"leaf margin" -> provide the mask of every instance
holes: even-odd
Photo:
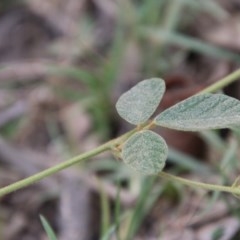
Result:
[[[202,94],[194,95],[180,102],[165,110],[156,116],[153,121],[155,125],[181,131],[198,131],[214,129],[230,128],[236,125],[240,125],[240,102],[238,99],[222,94],[204,93]],[[238,106],[239,112],[239,116],[229,116],[231,112],[227,109],[225,120],[221,115],[209,117],[208,119],[201,119],[202,125],[199,126],[200,119],[195,116],[194,115],[195,119],[178,119],[177,111],[178,113],[179,109],[182,115],[184,111],[180,108],[184,107],[184,104],[189,104],[189,102],[194,105],[197,102],[193,102],[198,98],[205,98],[208,100],[203,104],[211,104],[216,105],[216,102],[210,100],[217,100],[213,98],[221,98],[222,102],[219,102],[218,107],[222,104],[226,105],[232,103],[236,104],[234,107]],[[216,108],[211,110],[213,114],[223,113],[224,111],[221,112],[219,108]],[[189,112],[185,111],[184,115],[189,114],[197,114],[190,110]],[[204,114],[204,111],[196,113],[199,114]],[[173,121],[172,118],[174,117],[176,118]],[[173,117],[170,117],[171,113]],[[229,109],[229,105],[227,108]]]
[[[161,136],[154,132],[150,130],[142,130],[133,134],[124,144],[122,148],[122,152],[121,154],[123,162],[133,170],[145,175],[152,175],[157,174],[162,171],[162,170],[165,166],[168,154],[168,148],[167,144],[163,138]],[[151,144],[152,147],[152,142],[153,138],[158,141],[157,142],[158,146],[162,151],[162,156],[157,156],[156,160],[152,159],[151,160],[151,166],[149,163],[149,159],[145,156],[141,156],[142,160],[138,159],[137,158],[140,153],[140,150],[143,150],[143,155],[146,154],[146,144],[148,140],[148,148]],[[136,142],[140,140],[139,139],[143,141],[143,145],[141,145],[137,147],[141,149],[136,149]],[[132,161],[129,152],[133,152],[131,154],[135,160],[132,160],[136,162],[137,163],[132,164]],[[146,161],[145,168],[144,170],[142,167],[143,165],[140,166],[141,162],[141,160],[144,164]],[[154,163],[156,167],[156,162],[158,165],[158,167],[151,168]],[[139,138],[141,138],[146,138],[143,140]],[[150,139],[151,136],[152,139]]]
[[[160,103],[162,99],[166,89],[165,82],[162,78],[151,78],[150,79],[146,79],[138,83],[127,91],[121,95],[116,103],[116,109],[119,115],[125,120],[130,123],[134,125],[138,125],[146,122],[153,114],[156,110]],[[148,98],[149,96],[148,102],[146,99],[146,92]]]

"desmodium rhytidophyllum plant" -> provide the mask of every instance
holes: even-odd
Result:
[[[97,155],[105,151],[111,151],[123,160],[123,162],[142,174],[151,175],[158,175],[163,178],[177,181],[193,187],[200,187],[209,190],[229,192],[239,196],[240,192],[237,181],[231,186],[225,186],[208,184],[189,180],[168,174],[162,171],[165,165],[168,153],[168,147],[163,138],[151,130],[158,126],[185,131],[198,131],[210,129],[233,128],[240,126],[240,101],[231,97],[221,94],[216,94],[210,93],[217,91],[240,77],[240,69],[207,88],[198,94],[191,97],[167,109],[159,114],[153,119],[150,118],[157,108],[165,92],[165,83],[162,79],[154,78],[142,81],[121,96],[116,104],[116,108],[121,117],[130,123],[137,126],[133,130],[94,149],[45,170],[39,173],[0,189],[0,197],[9,193],[27,186],[33,183],[82,161]]]

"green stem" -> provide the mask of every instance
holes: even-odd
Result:
[[[36,174],[14,183],[0,189],[0,197],[30,185],[42,179],[69,167],[78,163],[82,161],[97,155],[101,153],[112,149],[117,145],[121,144],[123,142],[128,138],[134,133],[138,130],[137,129],[133,129],[125,134],[94,149],[80,155],[74,157],[70,159],[59,164],[42,171]]]
[[[235,71],[234,72],[227,76],[215,83],[206,88],[198,93],[199,94],[206,93],[210,93],[215,92],[225,87],[231,83],[232,83],[237,80],[240,79],[240,69],[239,69]]]
[[[23,188],[51,175],[78,163],[82,161],[97,155],[105,151],[111,150],[115,148],[116,146],[120,145],[128,139],[134,133],[143,129],[150,129],[154,127],[154,123],[150,121],[149,123],[144,124],[138,128],[136,128],[119,137],[104,144],[92,150],[72,158],[55,166],[54,166],[36,174],[0,189],[0,197],[17,190]],[[235,187],[231,187],[215,185],[208,184],[196,182],[181,178],[170,175],[162,172],[159,175],[164,178],[172,180],[176,180],[182,183],[187,185],[197,187],[201,187],[210,190],[229,192],[236,194],[240,194],[240,190]],[[239,69],[216,83],[213,84],[199,93],[205,93],[214,92],[224,87],[240,78],[240,69]]]
[[[44,178],[62,170],[80,162],[84,160],[92,157],[110,149],[111,145],[109,141],[108,143],[102,145],[92,150],[78,156],[72,158],[67,161],[61,163],[29,177],[12,184],[9,185],[0,189],[0,197],[17,190],[32,184]]]
[[[183,184],[192,187],[202,188],[207,190],[216,191],[226,192],[238,195],[240,195],[240,188],[233,186],[225,186],[212,184],[208,184],[201,182],[194,181],[179,177],[163,172],[159,173],[159,176],[165,179],[182,183]]]

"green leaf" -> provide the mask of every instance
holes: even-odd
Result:
[[[116,108],[120,116],[127,121],[135,125],[143,123],[147,121],[155,111],[159,104],[165,91],[165,82],[161,79],[155,78],[142,81],[121,96],[117,102]]]
[[[47,234],[49,240],[57,240],[57,238],[52,228],[48,222],[45,218],[44,216],[40,215],[40,219],[44,229]]]
[[[164,168],[168,152],[168,149],[164,139],[154,132],[146,130],[136,133],[127,140],[123,147],[122,152],[122,157],[124,162],[135,170],[147,175],[156,174],[160,172]]]
[[[236,125],[240,125],[240,101],[234,98],[221,94],[213,94],[208,93],[204,94],[196,95],[185,100],[164,111],[155,118],[156,125],[178,130],[189,131],[198,131],[202,130],[213,129],[228,128]]]

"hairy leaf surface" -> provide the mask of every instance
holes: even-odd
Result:
[[[240,101],[234,98],[227,96],[223,94],[213,94],[207,93],[205,94],[196,95],[185,100],[164,111],[155,118],[155,123],[158,125],[169,128],[174,129],[186,131],[198,131],[202,130],[213,129],[228,128],[236,125],[240,125]]]
[[[143,123],[147,121],[155,111],[159,104],[165,91],[165,82],[161,79],[155,78],[142,81],[121,96],[117,102],[116,108],[120,116],[127,121],[135,125]]]
[[[155,174],[159,173],[164,168],[168,152],[168,149],[166,144],[162,137],[157,134],[153,132],[148,130],[144,130],[136,133],[127,140],[123,147],[122,151],[122,155],[123,161],[135,170],[146,175]]]

